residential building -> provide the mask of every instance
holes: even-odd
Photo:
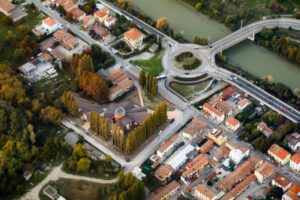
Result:
[[[291,154],[283,148],[276,144],[273,144],[268,150],[268,154],[273,158],[274,158],[275,161],[282,165],[284,165],[289,162],[290,158],[291,158]]]
[[[108,16],[104,21],[104,25],[108,28],[110,28],[115,24],[116,20],[116,17],[115,17],[111,15],[112,16]]]
[[[234,88],[233,87],[229,87],[227,88],[224,90],[223,90],[221,95],[223,100],[226,101],[227,100],[236,92]]]
[[[220,100],[222,101],[218,101],[215,106],[215,108],[221,111],[227,115],[227,116],[231,116],[233,112],[233,107],[231,107],[227,102]]]
[[[242,146],[244,147],[233,149],[231,150],[229,154],[229,158],[236,164],[239,164],[241,161],[249,156],[250,149],[246,146]]]
[[[0,0],[0,12],[1,12],[5,15],[9,17],[15,22],[27,16],[27,14],[24,10],[24,8],[20,5],[14,5],[11,0]]]
[[[209,140],[207,140],[200,148],[200,150],[199,148],[200,153],[205,154],[213,149],[214,144],[213,141]]]
[[[209,161],[208,156],[204,154],[200,154],[197,156],[186,165],[183,171],[183,174],[181,175],[181,179],[185,184],[189,184],[190,182],[190,178],[191,178],[197,173],[203,169],[207,164],[208,166]]]
[[[120,69],[114,71],[109,75],[107,79],[111,81],[113,85],[113,86],[109,88],[109,100],[112,101],[113,101],[119,97],[130,91],[134,88],[134,81],[125,73],[121,70]]]
[[[7,0],[1,0],[0,3],[0,12],[1,12],[7,16],[11,16],[12,15],[12,11],[14,10],[16,6],[9,1]]]
[[[91,30],[93,30],[95,32],[96,36],[95,38],[101,37],[98,39],[104,40],[102,41],[106,41],[109,40],[111,36],[110,32],[101,25],[96,23],[94,25],[93,23]]]
[[[236,131],[240,126],[240,121],[235,118],[231,116],[232,117],[228,117],[225,121],[225,123],[226,127],[233,131]]]
[[[43,194],[45,195],[52,200],[67,200],[64,197],[60,196],[55,188],[50,185],[48,185],[44,187],[43,190]]]
[[[42,31],[43,33],[48,35],[49,34],[53,33],[61,28],[61,24],[57,21],[51,17],[49,17],[43,20],[42,21]],[[44,30],[46,31],[43,31]]]
[[[293,133],[288,135],[287,135],[284,140],[288,145],[291,150],[295,152],[297,151],[300,146],[300,134],[296,132]]]
[[[255,169],[262,165],[264,161],[260,156],[254,154],[250,155],[250,156],[248,160],[253,164]]]
[[[170,152],[171,154],[176,147],[177,147],[180,142],[180,138],[178,134],[174,134],[173,136],[163,143],[157,151],[157,155],[161,158],[165,156],[171,155],[170,154]]]
[[[144,36],[139,30],[135,28],[131,28],[130,30],[124,33],[124,40],[131,48],[136,49],[140,48],[142,46],[143,42]]]
[[[211,105],[207,103],[204,103],[203,107],[203,111],[207,112],[210,116],[211,117],[214,119],[215,119],[219,122],[222,122],[223,121],[225,116],[223,112],[220,111]]]
[[[289,165],[291,169],[296,170],[294,171],[300,172],[300,153],[297,153],[295,154],[291,157]]]
[[[282,188],[283,191],[285,192],[291,187],[292,183],[290,180],[281,174],[278,174],[272,181],[272,183],[271,181],[272,186],[276,186]]]
[[[56,6],[57,7],[62,6],[64,8],[65,12],[69,13],[70,12],[75,9],[78,8],[78,4],[77,4],[72,0],[58,0],[55,2]]]
[[[71,11],[73,19],[74,20],[78,22],[82,21],[84,18],[85,16],[86,18],[86,13],[79,8],[76,8]]]
[[[239,183],[232,189],[221,198],[221,200],[233,200],[237,198],[240,195],[248,188],[249,188],[252,183],[256,180],[256,178],[254,174],[251,174]]]
[[[53,35],[53,38],[62,45],[65,49],[70,50],[74,49],[76,47],[77,43],[77,38],[76,38],[72,35],[66,31],[61,29],[61,30],[56,31]]]
[[[222,192],[227,192],[231,190],[235,184],[236,185],[239,182],[243,180],[251,174],[254,169],[255,164],[253,163],[248,159],[248,160],[244,162],[239,166],[231,173],[217,183],[217,187],[218,189],[224,191]]]
[[[195,147],[190,144],[189,144],[176,151],[176,154],[174,155],[169,159],[165,162],[165,163],[169,165],[175,170],[177,170],[187,162],[189,158],[188,155],[190,153],[194,151],[195,149]]]
[[[262,183],[264,180],[271,176],[275,173],[275,167],[271,164],[268,162],[264,162],[262,165],[255,170],[254,174],[256,177],[258,182]]]
[[[180,188],[180,183],[176,182],[177,181],[172,181],[172,182],[162,188],[158,189],[158,191],[150,196],[149,200],[164,200],[171,199],[172,196],[177,193],[177,192]]]
[[[154,174],[156,178],[162,182],[166,183],[170,178],[174,170],[173,169],[170,165],[161,165],[157,170],[156,169]]]
[[[206,122],[202,121],[201,119],[197,117],[193,117],[192,121],[181,131],[182,136],[190,140],[194,140],[198,138],[204,131],[207,127],[208,126]]]
[[[84,17],[82,21],[83,26],[86,28],[93,25],[95,22],[95,17],[92,15],[88,15]]]
[[[218,151],[213,155],[213,160],[217,161],[217,162],[221,161],[221,160],[229,155],[230,151],[224,146],[220,147]]]
[[[109,16],[109,9],[106,7],[102,7],[101,9],[97,10],[94,14],[94,16],[98,22],[103,23],[105,19],[107,19]]]
[[[243,98],[243,99],[237,102],[237,105],[238,109],[243,110],[250,105],[251,105],[252,102],[248,99],[247,98]]]
[[[227,143],[227,134],[222,131],[222,130],[217,129],[213,129],[209,131],[207,135],[207,138],[211,140],[216,144],[220,146],[221,145],[225,143],[226,141]]]
[[[18,68],[25,76],[29,76],[33,74],[35,72],[36,68],[36,67],[32,62],[28,62],[24,64]]]
[[[204,185],[202,184],[200,184],[195,187],[195,197],[196,195],[197,199],[202,200],[216,200],[217,198],[217,194],[213,191]]]
[[[294,184],[293,184],[287,192],[282,196],[282,200],[299,200],[300,198],[300,185]]]
[[[262,132],[267,138],[271,136],[273,134],[273,130],[269,128],[265,122],[260,122],[257,126],[258,130]]]

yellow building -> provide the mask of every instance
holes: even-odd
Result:
[[[221,145],[227,142],[227,134],[222,131],[217,129],[212,129],[214,130],[209,131],[207,137],[207,138],[211,140],[216,144],[220,146]]]

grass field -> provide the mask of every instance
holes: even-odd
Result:
[[[200,91],[206,88],[207,86],[211,80],[212,79],[209,79],[202,82],[194,84],[183,84],[172,82],[170,85],[170,87],[180,94],[180,95],[184,97],[188,97],[192,95],[192,94]]]
[[[132,61],[132,65],[133,64],[141,68],[145,71],[152,75],[153,76],[158,76],[164,70],[162,65],[161,62],[161,52],[157,52],[153,57],[147,60],[140,60]]]
[[[107,199],[111,199],[114,193],[114,192],[117,188],[117,186],[113,184],[106,185],[92,182],[78,180],[68,179],[59,179],[58,181],[54,182],[50,182],[49,184],[57,189],[58,189],[58,193],[62,196],[67,199],[74,200],[97,200],[101,199],[105,200]],[[44,200],[49,199],[43,195],[40,195],[42,200]]]

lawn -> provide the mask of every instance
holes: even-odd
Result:
[[[132,61],[131,63],[141,68],[145,71],[147,72],[153,76],[158,76],[164,69],[161,62],[161,51],[159,51],[151,58],[147,60],[140,60]]]
[[[58,181],[54,182],[50,182],[49,184],[57,189],[58,189],[58,193],[62,196],[67,199],[74,200],[87,200],[111,199],[113,196],[114,192],[117,188],[117,185],[111,184],[107,184],[107,185],[91,182],[79,180],[67,179],[59,179]],[[45,196],[43,195],[39,195],[43,198],[40,199],[46,200]]]
[[[195,93],[196,93],[206,88],[209,83],[212,80],[210,79],[194,84],[183,84],[174,82],[170,83],[170,87],[173,89],[182,96],[184,97],[188,97]]]

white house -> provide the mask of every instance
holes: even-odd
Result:
[[[249,156],[249,152],[250,152],[249,148],[245,147],[241,147],[243,148],[239,148],[231,150],[229,154],[229,158],[236,164],[238,164],[245,158]]]
[[[124,40],[130,47],[134,49],[138,49],[143,43],[144,36],[139,30],[135,28],[131,28],[130,30],[124,33]]]
[[[49,34],[53,33],[61,28],[61,24],[51,17],[49,17],[45,19],[42,22],[42,28],[43,30],[42,30],[45,34],[49,35]],[[44,29],[46,31],[43,31]]]
[[[104,25],[108,28],[110,28],[115,24],[116,20],[116,17],[112,16],[107,17],[104,21]]]
[[[289,165],[290,165],[290,168],[298,172],[300,172],[300,153],[297,153],[295,154],[291,157]]]

